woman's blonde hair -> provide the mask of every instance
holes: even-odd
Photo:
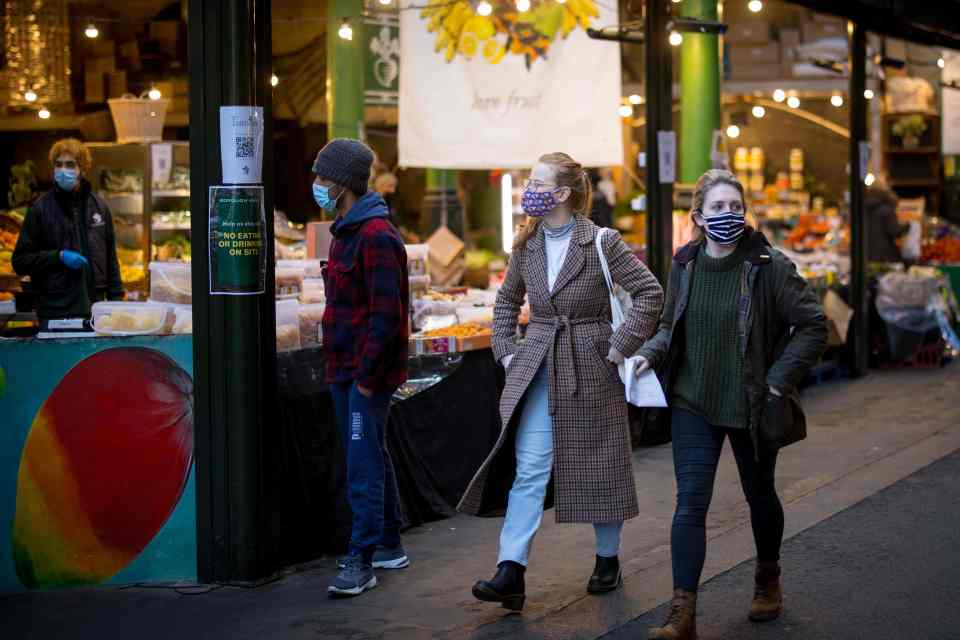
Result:
[[[49,154],[49,160],[52,165],[61,154],[66,153],[75,157],[82,173],[87,174],[92,167],[92,157],[90,151],[83,142],[75,138],[66,138],[57,141],[51,148]]]
[[[704,173],[696,183],[690,215],[691,237],[693,241],[700,242],[704,239],[703,229],[694,221],[694,214],[701,213],[707,196],[714,187],[721,185],[728,185],[738,190],[745,209],[746,207],[746,200],[744,187],[732,172],[721,169],[711,169]]]
[[[586,172],[581,165],[566,153],[556,152],[543,155],[539,158],[538,162],[552,167],[555,173],[555,181],[558,187],[568,187],[571,191],[570,202],[573,213],[589,217],[592,205],[592,184]],[[513,246],[514,250],[523,248],[531,237],[535,234],[542,222],[542,218],[528,218],[527,222],[518,230]]]

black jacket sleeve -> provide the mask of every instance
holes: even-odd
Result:
[[[48,249],[43,247],[42,230],[40,224],[39,213],[32,208],[27,211],[12,257],[12,265],[16,273],[21,276],[42,276],[62,268],[58,249]]]
[[[108,299],[113,300],[122,300],[124,297],[124,289],[121,277],[121,273],[117,255],[115,231],[112,214],[107,206],[103,203],[103,207],[107,226],[106,230],[107,272]]]

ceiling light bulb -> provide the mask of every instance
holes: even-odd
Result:
[[[757,118],[763,118],[765,115],[765,107],[758,105],[753,107],[752,112],[753,116]]]
[[[874,97],[874,91],[870,89],[866,89],[864,92],[864,97],[868,100],[872,100]]]
[[[873,173],[869,173],[864,177],[864,182],[867,187],[871,186],[875,183],[876,179],[876,178]]]
[[[683,35],[676,31],[672,31],[669,36],[669,44],[673,46],[679,46],[683,41]]]
[[[740,128],[736,125],[729,125],[726,130],[727,137],[734,139],[739,137],[741,132]]]
[[[381,5],[388,6],[392,3],[392,0],[379,0],[379,2]]]
[[[274,87],[278,86],[279,82],[279,78],[276,74],[272,74],[270,79],[270,83],[272,87]]]
[[[148,97],[152,100],[160,100],[162,96],[160,90],[153,86],[148,93]]]
[[[96,39],[99,35],[99,30],[95,25],[91,23],[86,28],[84,32],[86,36],[91,39]]]
[[[844,100],[842,96],[838,94],[833,94],[830,100],[833,106],[839,108],[843,106]]]
[[[748,4],[748,8],[751,12],[755,13],[759,13],[763,8],[763,4],[761,0],[751,0]]]
[[[45,120],[50,118],[52,116],[51,115],[50,111],[46,108],[42,108],[38,113],[38,117]]]
[[[778,89],[773,92],[773,98],[775,102],[782,103],[786,98],[786,93],[782,89]]]
[[[787,99],[787,103],[789,107],[795,109],[800,106],[800,99],[796,96],[791,96]]]
[[[621,105],[618,110],[619,114],[622,118],[630,118],[633,114],[633,108],[629,105]]]
[[[561,5],[566,3],[566,0],[556,0],[558,4],[562,4]]]
[[[526,12],[530,9],[531,5],[530,0],[516,0],[516,7],[518,11],[522,13]]]
[[[491,15],[493,8],[491,3],[485,0],[482,0],[477,6],[476,11],[478,15],[483,16],[487,16]]]
[[[638,105],[643,103],[644,101],[643,97],[637,94],[631,94],[628,99],[631,105]]]
[[[28,102],[36,102],[38,98],[37,94],[32,90],[28,90],[23,95],[24,99]]]
[[[937,64],[940,69],[944,69],[946,65],[945,59],[941,57],[937,59]]]
[[[353,40],[353,30],[351,26],[348,18],[343,18],[340,27],[338,31],[338,35],[341,39],[349,41]]]

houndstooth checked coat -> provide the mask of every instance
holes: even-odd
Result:
[[[630,251],[617,233],[607,231],[601,240],[613,280],[631,295],[634,305],[626,322],[611,336],[609,296],[594,242],[598,228],[587,218],[578,216],[564,263],[551,293],[548,289],[545,240],[542,228],[511,256],[506,279],[498,295],[494,312],[493,353],[498,361],[513,353],[500,403],[502,429],[498,441],[465,492],[457,509],[473,515],[495,515],[504,512],[515,473],[514,434],[523,396],[542,363],[549,368],[549,403],[553,427],[554,456],[552,486],[557,522],[603,522],[630,519],[639,513],[632,471],[627,409],[624,390],[616,369],[606,358],[611,344],[626,357],[633,354],[655,331],[663,303],[663,291],[655,278]],[[532,314],[525,340],[519,346],[515,341],[517,318],[526,293]]]

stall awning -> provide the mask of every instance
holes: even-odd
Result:
[[[950,48],[960,50],[960,0],[940,0],[936,2],[926,2],[914,0],[848,0],[840,3],[835,0],[791,0],[793,4],[801,5],[819,12],[833,15],[856,21],[869,31],[926,45]]]

